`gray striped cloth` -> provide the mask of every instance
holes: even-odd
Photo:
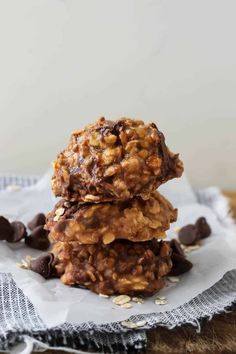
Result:
[[[38,181],[39,177],[35,176],[16,176],[18,175],[8,176],[0,175],[0,190],[5,189],[9,186],[16,186],[25,187],[30,186],[34,184]]]
[[[199,330],[202,319],[211,319],[213,315],[231,309],[236,300],[236,270],[229,272],[218,282],[212,287],[196,297],[189,302],[171,311],[167,311],[163,313],[156,313],[144,315],[138,315],[131,318],[134,321],[145,320],[147,323],[144,330],[135,331],[126,329],[119,323],[104,324],[100,325],[92,323],[85,323],[78,325],[73,325],[69,323],[65,323],[59,327],[48,328],[41,319],[39,314],[30,301],[16,284],[10,273],[0,273],[0,350],[7,350],[19,343],[27,342],[26,338],[31,338],[35,350],[39,350],[46,347],[69,348],[76,350],[101,352],[106,353],[137,353],[143,351],[147,342],[146,330],[154,328],[158,326],[164,326],[170,329],[179,326],[186,324],[191,324]],[[16,176],[14,177],[0,177],[0,190],[10,185],[28,186],[33,184],[37,181],[36,177],[30,177],[24,178]],[[213,208],[214,199],[213,192],[199,193],[199,200]]]

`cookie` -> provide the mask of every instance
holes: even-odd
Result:
[[[52,190],[56,196],[60,196],[67,200],[73,201],[97,203],[107,201],[122,201],[127,200],[135,196],[140,196],[145,199],[159,186],[170,179],[181,176],[183,169],[183,165],[177,154],[172,153],[166,146],[164,136],[158,129],[154,123],[145,125],[143,121],[125,118],[115,121],[109,121],[104,118],[100,118],[97,122],[73,133],[66,149],[59,154],[53,165],[54,169],[54,174],[52,180]]]

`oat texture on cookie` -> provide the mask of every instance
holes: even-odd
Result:
[[[72,133],[68,145],[57,157],[53,164],[52,190],[56,196],[61,198],[47,217],[45,227],[49,234],[53,256],[52,271],[65,285],[85,287],[102,296],[119,295],[113,300],[113,305],[128,310],[143,303],[143,297],[155,294],[165,285],[165,276],[170,274],[172,266],[172,248],[170,243],[164,240],[166,232],[177,217],[177,211],[168,200],[155,189],[170,179],[182,176],[183,165],[177,154],[171,152],[165,142],[164,136],[154,123],[146,124],[140,120],[125,118],[113,121],[101,117],[98,121]],[[167,303],[163,300],[156,299],[162,304]]]
[[[52,180],[52,188],[55,195],[60,196],[67,200],[73,201],[97,203],[105,201],[126,200],[136,196],[142,196],[145,200],[159,186],[168,180],[176,177],[180,177],[183,171],[183,166],[177,154],[172,153],[166,145],[164,136],[158,129],[154,123],[146,124],[143,121],[125,118],[115,121],[106,120],[105,118],[100,118],[99,120],[83,129],[73,132],[68,145],[58,156],[53,165],[54,173]]]

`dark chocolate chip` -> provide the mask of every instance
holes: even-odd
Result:
[[[18,242],[22,239],[26,237],[27,233],[25,225],[21,222],[19,221],[15,221],[11,223],[11,226],[13,230],[13,232],[12,234],[8,236],[7,241],[10,242]]]
[[[13,234],[13,230],[10,223],[7,219],[2,216],[0,216],[0,240],[7,240]]]
[[[194,225],[186,225],[180,229],[178,236],[179,237],[179,241],[184,245],[186,245],[186,246],[195,244],[200,238],[200,236],[197,227]]]
[[[119,135],[120,131],[124,129],[124,127],[125,123],[121,120],[120,121],[112,122],[114,123],[111,131],[112,133],[113,134],[117,136]]]
[[[35,259],[32,259],[30,263],[30,269],[35,272],[39,274],[45,278],[46,279],[50,278],[52,276],[53,270],[53,263],[54,257],[52,253],[47,253],[49,254],[44,254]]]
[[[156,125],[153,121],[151,124],[150,122],[150,126],[155,129],[158,130]]]
[[[185,257],[184,251],[182,249],[180,243],[175,239],[173,239],[170,241],[170,245],[172,249],[173,253],[179,254],[180,256]]]
[[[161,244],[162,246],[161,242],[159,242],[155,239],[151,240],[146,242],[149,242],[146,244],[149,244],[151,249],[154,254],[158,256],[160,252]]]
[[[167,275],[173,276],[177,276],[185,273],[189,271],[193,266],[193,264],[185,258],[179,255],[180,254],[173,253],[171,257],[171,258],[173,265],[171,270],[169,274]]]
[[[168,151],[167,147],[165,143],[165,138],[162,132],[158,131],[158,136],[159,134],[161,148],[162,152],[163,164],[165,167],[166,168],[168,168],[170,163],[170,160]]]
[[[201,217],[196,221],[195,225],[197,228],[201,238],[205,238],[209,237],[211,233],[211,229],[205,217]]]
[[[29,225],[27,225],[30,230],[34,230],[37,227],[41,225],[45,225],[46,221],[46,218],[44,214],[43,213],[39,213],[27,224]]]
[[[41,225],[37,227],[32,231],[31,235],[26,237],[25,240],[26,245],[27,245],[32,248],[40,250],[46,250],[49,248],[50,244],[49,240],[48,239],[48,231],[43,229],[45,228]]]

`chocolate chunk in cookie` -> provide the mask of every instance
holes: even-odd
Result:
[[[193,267],[193,264],[188,260],[184,257],[176,253],[173,253],[171,257],[172,263],[172,268],[169,274],[167,275],[174,276],[178,276],[187,272]]]
[[[183,171],[183,165],[177,154],[172,153],[166,145],[164,136],[158,129],[155,124],[145,124],[140,120],[124,118],[114,122],[102,118],[93,124],[72,133],[69,143],[65,150],[60,153],[54,163],[54,175],[52,179],[52,190],[56,196],[60,196],[67,200],[74,201],[96,203],[107,201],[122,201],[127,200],[136,196],[142,196],[145,200],[159,186],[170,179],[181,176]]]
[[[182,250],[180,243],[175,239],[173,239],[170,241],[170,245],[173,253],[179,254],[180,256],[185,257],[185,255],[183,249]]]

